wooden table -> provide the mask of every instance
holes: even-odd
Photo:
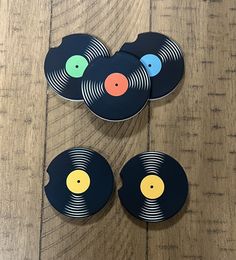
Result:
[[[201,0],[197,1],[183,0],[129,0],[53,1],[1,0],[0,5],[0,73],[1,85],[0,96],[1,100],[0,117],[1,144],[0,183],[0,259],[101,259],[154,260],[179,259],[183,260],[208,259],[236,259],[236,188],[236,131],[235,127],[236,93],[236,2],[232,0]],[[94,34],[104,41],[114,53],[126,41],[134,41],[138,33],[151,30],[161,32],[170,36],[179,42],[185,52],[186,71],[184,80],[180,88],[168,98],[157,102],[151,102],[139,115],[128,121],[119,123],[105,122],[95,116],[81,103],[65,101],[48,89],[43,70],[43,64],[45,55],[50,47],[59,45],[63,36],[73,33],[84,32]],[[177,216],[166,222],[159,224],[145,224],[134,219],[124,211],[116,193],[112,204],[106,210],[86,221],[78,221],[63,217],[50,207],[42,189],[48,180],[45,169],[53,157],[62,151],[76,145],[89,147],[98,151],[108,159],[114,171],[117,187],[121,186],[119,172],[126,161],[137,153],[147,150],[158,150],[166,152],[177,159],[186,170],[190,185],[190,195],[185,208]]]

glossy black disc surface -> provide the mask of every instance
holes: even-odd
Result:
[[[126,43],[122,46],[120,50],[134,55],[139,58],[145,67],[151,79],[151,85],[152,87],[150,99],[156,99],[164,97],[175,89],[182,78],[184,73],[184,60],[182,52],[179,46],[175,41],[164,35],[159,33],[153,32],[147,32],[138,35],[136,41],[130,43]]]
[[[103,43],[93,36],[86,34],[73,34],[64,37],[61,43],[58,47],[52,48],[48,51],[45,59],[44,68],[46,78],[49,84],[54,91],[62,97],[66,98],[71,100],[78,101],[82,100],[81,87],[81,81],[83,74],[90,62],[94,60],[98,57],[108,57],[109,53],[107,49]]]
[[[112,194],[114,186],[114,182],[112,170],[105,158],[96,152],[85,148],[76,147],[65,151],[56,156],[49,165],[47,171],[50,178],[49,182],[45,187],[45,193],[51,205],[59,212],[69,217],[80,218],[88,217],[94,214],[103,208],[108,201]]]
[[[135,56],[122,52],[117,52],[114,56],[107,58],[99,58],[97,59],[89,65],[84,74],[82,82],[82,93],[84,101],[91,111],[101,118],[110,121],[118,121],[130,118],[137,114],[145,105],[149,98],[150,94],[150,79],[142,63]]]
[[[127,211],[135,217],[146,222],[158,222],[166,220],[176,214],[183,206],[186,200],[188,192],[188,183],[186,175],[180,164],[174,159],[168,155],[160,152],[144,152],[130,159],[125,165],[121,171],[121,176],[123,185],[118,192],[122,204],[127,210]]]

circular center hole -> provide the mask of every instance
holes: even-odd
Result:
[[[153,65],[149,64],[147,65],[150,67]]]
[[[80,66],[76,65],[74,66],[77,68]]]
[[[153,186],[153,185],[151,185],[150,187],[152,190]]]
[[[118,86],[118,83],[116,83],[115,86]]]
[[[80,180],[77,180],[77,183],[80,183]]]

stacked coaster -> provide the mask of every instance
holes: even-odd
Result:
[[[161,98],[167,95],[174,90],[183,76],[184,72],[184,61],[182,51],[176,42],[164,35],[153,32],[147,32],[138,35],[136,41],[131,43],[125,43],[118,52],[111,57],[108,50],[102,42],[93,36],[86,34],[75,34],[64,37],[60,46],[50,49],[46,57],[44,67],[45,75],[49,84],[56,93],[62,97],[74,101],[83,101],[94,114],[103,119],[110,121],[119,121],[128,119],[134,116],[142,110],[146,104],[148,100],[153,100]]]

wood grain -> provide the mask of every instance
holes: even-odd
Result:
[[[150,149],[158,149],[168,153],[181,162],[188,175],[190,187],[190,194],[186,209],[170,221],[159,225],[149,225],[148,234],[148,254],[150,259],[235,259],[236,251],[235,232],[236,228],[235,207],[235,151],[236,147],[235,138],[235,68],[235,43],[236,39],[235,28],[235,12],[236,8],[235,1],[186,1],[158,0],[152,2],[152,30],[162,32],[176,39],[184,49],[186,65],[185,79],[179,91],[170,97],[167,101],[152,103],[151,107],[150,136]]]
[[[116,193],[113,200],[105,210],[87,221],[75,221],[61,216],[50,207],[45,197],[43,207],[41,259],[47,259],[141,259],[145,259],[146,249],[146,224],[137,222],[125,213],[121,206]],[[83,103],[76,103],[64,101],[49,90],[48,92],[46,166],[53,157],[65,149],[75,146],[89,147],[101,153],[109,162],[113,169],[118,189],[120,185],[119,171],[126,161],[137,153],[147,149],[147,139],[148,133],[147,128],[147,108],[136,117],[125,122],[117,123],[106,122],[96,117],[87,109]],[[138,32],[149,30],[149,2],[141,1],[80,1],[52,2],[51,30],[50,47],[60,44],[62,36],[77,32],[84,32],[94,34],[106,43],[109,48],[114,52],[126,41],[135,39]],[[144,18],[138,19],[141,14]]]
[[[236,165],[235,94],[236,54],[235,50],[236,38],[236,1],[210,0],[189,1],[157,0],[144,1],[140,0],[119,1],[111,0],[84,0],[74,1],[70,0],[34,1],[0,1],[0,101],[0,159],[1,187],[0,220],[0,259],[108,259],[146,260],[179,259],[201,260],[222,259],[236,260],[236,190]],[[185,77],[177,91],[165,99],[151,103],[139,115],[128,121],[119,123],[105,122],[91,114],[83,103],[68,102],[62,99],[46,87],[46,81],[43,74],[43,61],[48,48],[59,45],[63,36],[73,33],[86,32],[98,36],[115,53],[125,41],[134,41],[138,33],[149,30],[161,32],[170,36],[179,42],[185,53],[186,68]],[[190,184],[190,196],[184,208],[175,218],[163,223],[146,225],[134,219],[122,208],[116,192],[105,209],[88,220],[78,221],[63,217],[50,206],[42,189],[49,179],[45,170],[50,161],[60,152],[74,146],[85,146],[100,152],[110,163],[114,171],[117,189],[122,185],[118,174],[125,162],[137,153],[147,150],[161,150],[176,158],[185,168]]]
[[[38,259],[39,255],[40,227],[42,186],[43,158],[44,153],[46,85],[43,74],[43,69],[42,65],[45,54],[48,48],[49,26],[49,4],[45,1],[36,2],[26,1],[0,1],[0,29],[1,33],[0,44],[0,143],[1,150],[0,161],[0,172],[1,176],[0,183],[1,198],[0,209],[0,259]]]

